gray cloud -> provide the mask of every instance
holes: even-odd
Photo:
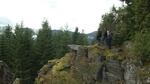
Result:
[[[5,17],[0,17],[0,26],[5,26],[9,24],[12,25],[12,24],[11,20]]]

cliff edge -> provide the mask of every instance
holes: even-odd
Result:
[[[59,59],[49,60],[48,63],[41,68],[36,79],[35,84],[150,84],[150,64],[148,63],[145,65],[142,64],[140,60],[128,57],[128,53],[124,50],[126,49],[117,48],[109,50],[103,46],[96,45],[90,46],[72,45],[68,45],[69,48],[70,46],[70,52],[68,53],[63,57]]]

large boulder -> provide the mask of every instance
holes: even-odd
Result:
[[[49,59],[48,64],[44,65],[42,69],[41,69],[37,78],[36,79],[36,83],[34,84],[142,84],[148,84],[150,79],[147,74],[145,77],[145,73],[148,73],[146,72],[141,74],[143,78],[140,78],[140,77],[137,72],[140,70],[141,70],[140,63],[136,62],[133,62],[134,60],[129,61],[125,59],[123,55],[125,55],[123,50],[110,50],[106,49],[103,47],[95,45],[91,46],[70,45],[69,44],[70,50],[71,48],[70,53],[68,53],[63,57],[59,59],[50,60]],[[150,69],[148,69],[144,68],[142,72],[143,72]],[[140,80],[142,79],[143,81]]]

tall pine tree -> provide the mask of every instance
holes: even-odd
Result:
[[[72,43],[75,44],[79,44],[78,41],[79,36],[78,27],[77,28],[76,26],[75,31],[72,36]]]
[[[16,63],[15,69],[15,73],[17,78],[21,78],[22,80],[21,79],[22,84],[32,84],[33,82],[33,80],[31,76],[31,68],[32,70],[31,66],[32,68],[31,64],[33,63],[31,63],[33,59],[32,58],[32,53],[31,50],[32,52],[33,37],[32,39],[33,31],[31,29],[27,28],[23,28],[23,26],[21,25],[16,25],[15,34],[15,44],[16,42],[15,46],[16,44],[15,52],[16,56],[15,57],[15,65]]]
[[[35,43],[35,48],[34,46],[35,50],[35,55],[37,59],[37,64],[40,64],[36,66],[40,67],[39,68],[41,67],[46,63],[48,62],[46,61],[53,58],[53,54],[52,51],[53,53],[52,49],[53,51],[52,44],[52,37],[51,26],[50,28],[49,24],[47,20],[45,21],[43,21],[42,25],[42,29],[40,29],[37,35],[37,37]]]
[[[11,26],[7,25],[9,26],[5,26],[4,29],[4,31],[2,33],[0,37],[0,56],[1,60],[5,61],[10,68],[13,68],[13,63],[14,53],[14,49],[15,45],[13,43],[14,37],[14,33],[13,35]]]

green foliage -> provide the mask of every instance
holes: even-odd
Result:
[[[13,34],[12,29],[9,25],[4,28],[5,29],[1,36],[0,41],[0,58],[1,58],[0,60],[4,60],[9,66],[13,71],[15,74],[15,76],[22,79],[21,82],[24,84],[32,84],[34,79],[33,80],[33,75],[32,77],[31,73],[33,67],[34,69],[34,66],[32,67],[32,61],[35,60],[31,58],[33,57],[31,53],[32,53],[32,51],[33,37],[32,39],[33,32],[32,30],[28,28],[24,28],[22,24],[20,25],[16,25],[15,31]]]
[[[113,44],[116,45],[121,45],[126,41],[130,41],[132,40],[134,45],[133,48],[132,52],[134,56],[136,56],[142,59],[143,60],[150,60],[149,57],[149,46],[150,44],[148,43],[149,41],[150,26],[150,11],[149,6],[150,8],[149,0],[120,0],[124,2],[125,1],[127,5],[125,7],[124,5],[121,7],[117,9],[114,6],[111,11],[102,16],[102,21],[99,26],[98,33],[97,37],[102,31],[102,35],[107,30],[111,30],[111,31],[113,35]]]
[[[60,31],[56,32],[58,33],[53,34],[53,41],[52,42],[54,47],[53,48],[54,52],[53,52],[55,57],[59,58],[63,56],[67,51],[68,53],[68,49],[67,45],[70,44],[71,44],[71,39],[72,41],[71,36],[71,35],[69,31],[67,30],[62,30]]]
[[[25,28],[21,25],[16,25],[15,34],[15,54],[14,61],[15,67],[14,65],[15,70],[15,74],[17,78],[21,78],[22,80],[20,81],[24,84],[28,84],[26,83],[31,84],[33,81],[34,80],[30,78],[32,77],[30,73],[31,73],[31,69],[32,69],[31,67],[32,63],[31,63],[33,59],[32,58],[32,52],[33,38],[32,39],[33,31],[31,29],[27,28]]]
[[[76,27],[75,31],[72,36],[72,44],[85,45],[89,44],[88,43],[88,41],[86,35],[83,33],[79,33],[78,31],[78,27]]]
[[[82,33],[79,35],[79,44],[82,45],[88,45],[88,41],[86,35]]]
[[[57,58],[59,58],[65,55],[65,52],[66,54],[69,50],[68,46],[66,45],[71,44],[87,45],[88,43],[88,41],[85,35],[86,34],[82,34],[78,32],[78,30],[77,28],[75,32],[73,32],[73,33],[68,30],[68,26],[62,27],[62,30],[57,31],[59,32],[54,32],[52,38],[52,45],[54,46],[53,49],[54,56]]]
[[[50,27],[47,20],[43,22],[42,25],[42,29],[40,29],[37,35],[37,37],[35,41],[35,48],[34,46],[35,50],[35,56],[36,56],[40,67],[47,62],[47,59],[52,59],[53,58],[52,55],[53,57],[52,52],[52,39],[51,41],[52,37],[51,28]]]
[[[5,56],[5,46],[4,42],[5,44],[4,39],[5,39],[3,35],[0,35],[0,57],[1,61],[3,59],[5,61],[6,61]]]
[[[113,36],[113,44],[116,45],[121,45],[124,41],[129,40],[133,37],[131,36],[134,35],[134,25],[132,24],[135,24],[133,18],[133,10],[132,12],[131,7],[126,6],[128,7],[121,7],[118,9],[117,9],[114,7],[113,7],[111,12],[110,13],[106,13],[104,16],[103,14],[102,21],[99,26],[98,32],[98,36],[101,29],[102,35],[103,35],[106,30],[110,30],[112,32]]]
[[[17,24],[14,30],[14,32],[12,32],[12,27],[8,25],[8,26],[1,28],[0,29],[0,60],[4,60],[13,71],[15,75],[16,78],[20,78],[20,82],[23,84],[33,84],[34,80],[37,75],[38,70],[45,64],[47,63],[47,61],[55,58],[59,58],[63,56],[64,56],[65,53],[69,51],[67,45],[73,43],[72,38],[72,31],[71,33],[68,29],[68,26],[65,26],[64,29],[57,32],[52,32],[48,22],[46,19],[42,24],[42,27],[36,35],[35,34],[32,29],[27,28],[23,27],[23,23],[19,24]],[[87,44],[87,39],[85,36],[85,34],[81,34],[77,31],[76,30],[75,35],[74,42],[78,44]]]
[[[134,55],[138,56],[138,58],[140,58],[144,61],[146,61],[150,60],[150,40],[149,36],[150,38],[150,33],[148,32],[140,33],[139,31],[135,36],[135,37],[133,41],[135,41],[133,43],[134,45],[132,50],[133,50]]]
[[[135,14],[134,16],[135,20],[134,29],[136,33],[134,39],[133,38],[134,44],[133,52],[134,54],[135,55],[139,57],[144,61],[149,61],[150,59],[150,55],[149,57],[150,52],[150,48],[149,50],[150,45],[149,40],[150,42],[149,36],[150,36],[149,32],[150,34],[150,24],[149,26],[150,19],[147,18],[150,18],[150,11],[149,6],[150,8],[149,0],[135,0],[133,3],[133,5],[132,10],[133,10]]]
[[[14,34],[12,33],[12,29],[9,25],[4,27],[5,30],[4,30],[2,35],[0,35],[0,55],[1,61],[3,59],[10,67],[11,69],[13,66],[12,60],[13,61],[12,57],[14,56],[13,51],[14,53],[14,43],[13,45]]]
[[[78,27],[76,27],[74,34],[72,36],[72,43],[74,44],[78,44],[78,40],[79,36]]]
[[[149,6],[150,8],[149,0],[134,0],[132,9],[135,13],[135,17],[134,15],[135,19],[135,23],[136,21],[135,26],[136,30],[134,31],[140,31],[146,28],[142,26],[144,26],[145,25],[148,25],[146,24],[143,25],[143,23],[147,22],[146,23],[150,21],[144,21],[148,18],[148,17],[150,13],[150,11]]]

